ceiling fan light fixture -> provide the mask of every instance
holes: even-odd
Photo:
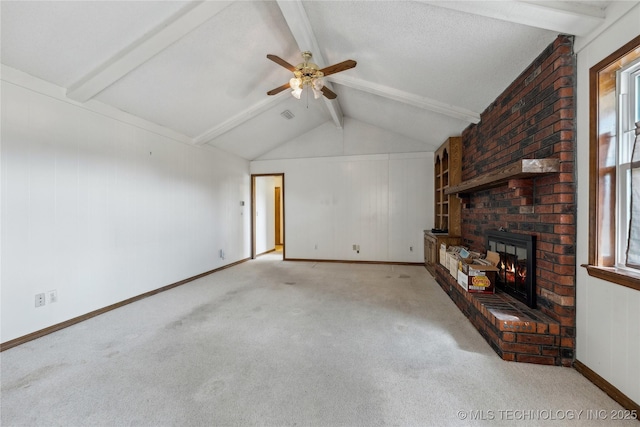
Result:
[[[302,53],[304,61],[295,67],[284,60],[274,55],[270,54],[266,57],[294,73],[294,77],[290,79],[288,84],[286,84],[267,92],[268,95],[274,95],[288,88],[292,89],[291,93],[296,99],[300,99],[303,89],[309,87],[313,92],[316,99],[320,98],[323,95],[329,99],[334,99],[338,96],[325,86],[323,77],[352,68],[356,67],[356,61],[352,60],[348,60],[320,69],[317,64],[311,62],[312,54],[308,50]]]
[[[292,89],[295,90],[299,89],[301,87],[302,83],[301,79],[296,77],[292,77],[289,82]]]

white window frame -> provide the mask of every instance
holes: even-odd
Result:
[[[640,120],[640,111],[638,111],[638,82],[640,78],[640,58],[618,71],[617,81],[618,117],[617,127],[619,136],[616,155],[617,163],[617,183],[616,187],[617,193],[617,221],[618,225],[616,239],[616,267],[620,268],[638,270],[631,267],[626,266],[626,259],[629,231],[631,186],[631,173],[630,166],[633,147],[635,139],[635,123]]]

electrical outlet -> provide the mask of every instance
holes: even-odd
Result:
[[[40,293],[35,295],[35,307],[40,307],[45,305],[46,304],[45,293]]]
[[[57,290],[51,290],[47,292],[48,303],[54,303],[58,301],[57,292]]]

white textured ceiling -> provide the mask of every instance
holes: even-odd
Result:
[[[184,2],[160,1],[5,1],[1,1],[1,64],[62,87],[74,102],[100,102],[167,129],[182,140],[201,145],[208,144],[248,159],[275,157],[279,147],[328,124],[339,129],[346,118],[382,128],[386,132],[411,140],[424,151],[433,151],[443,140],[477,121],[481,112],[561,33],[585,36],[603,22],[609,2],[361,1],[236,1]],[[287,82],[291,73],[266,58],[266,54],[275,54],[295,65],[301,61],[301,50],[310,50],[321,67],[353,58],[358,67],[327,78],[338,97],[335,101],[309,99],[295,100],[285,92],[270,98],[265,92]],[[288,108],[296,116],[289,121],[279,114]]]
[[[184,4],[172,2],[54,1],[2,1],[0,5],[1,11],[1,38],[2,42],[1,63],[5,64],[66,88],[80,79],[126,48],[133,40],[137,40],[181,8]]]

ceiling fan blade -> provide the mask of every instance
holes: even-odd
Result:
[[[353,68],[356,66],[357,62],[353,60],[347,60],[342,62],[326,67],[320,70],[326,76]]]
[[[295,71],[296,68],[281,58],[275,55],[269,54],[267,54],[267,58],[287,69],[292,72]]]
[[[271,90],[267,92],[267,95],[275,95],[289,88],[290,88],[290,84],[288,83],[285,84],[277,88]]]
[[[335,93],[325,86],[323,86],[322,89],[323,94],[326,98],[330,99],[334,99],[338,96]]]

